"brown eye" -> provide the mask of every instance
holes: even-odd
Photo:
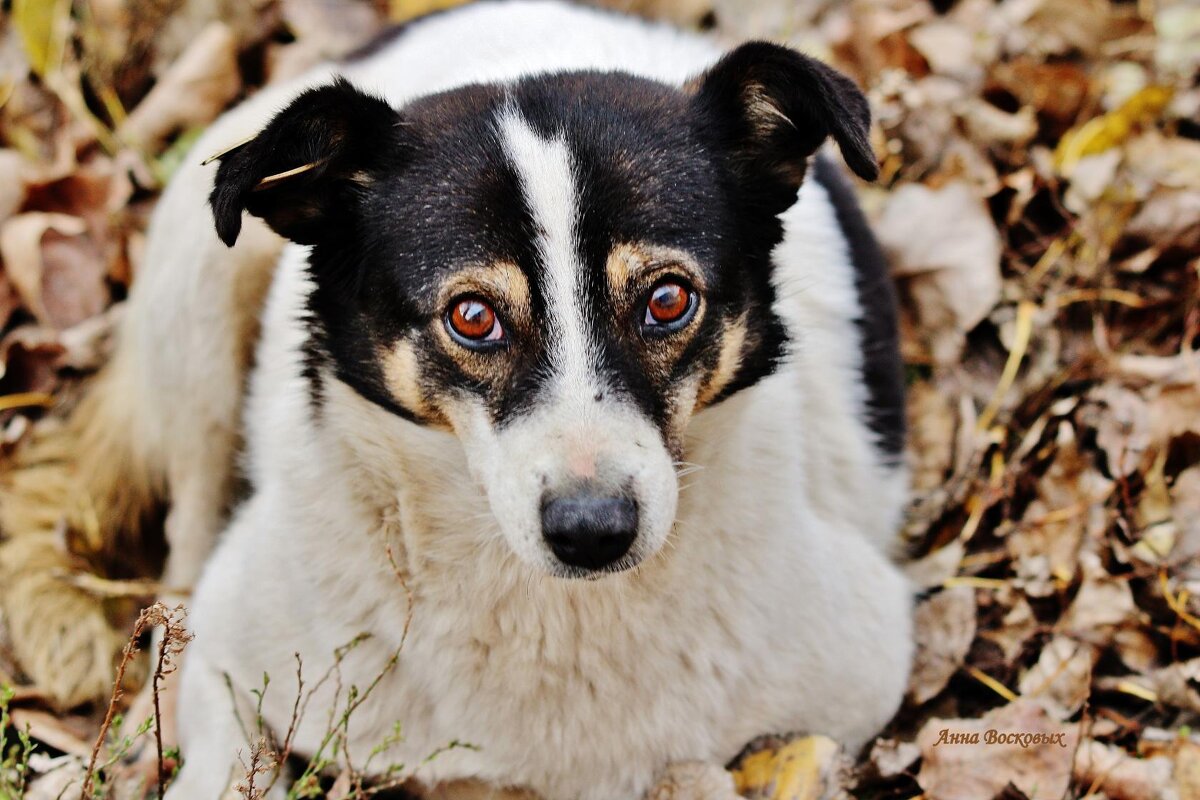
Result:
[[[504,338],[504,332],[497,315],[490,305],[478,297],[465,297],[454,301],[447,315],[447,325],[454,338],[464,345],[473,346],[493,342],[501,342]]]
[[[686,324],[694,313],[697,299],[696,294],[675,280],[665,280],[654,287],[648,299],[643,325],[647,327],[664,327],[671,330],[677,329]]]

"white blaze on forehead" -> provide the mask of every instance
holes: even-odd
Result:
[[[577,248],[578,194],[573,159],[564,137],[545,138],[532,128],[515,107],[509,105],[499,114],[498,121],[503,147],[519,178],[523,194],[535,225],[537,246],[544,271],[542,283],[549,317],[553,363],[561,388],[590,391],[597,388],[595,357],[584,314],[586,290]]]

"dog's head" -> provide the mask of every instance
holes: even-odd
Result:
[[[773,44],[753,43],[740,47],[682,89],[620,74],[570,73],[534,77],[506,86],[476,85],[425,98],[398,110],[342,81],[304,92],[249,143],[223,156],[211,198],[218,234],[232,246],[245,209],[294,242],[311,245],[314,375],[330,374],[369,400],[413,422],[453,431],[511,549],[526,562],[558,575],[583,576],[629,568],[662,547],[674,522],[684,432],[692,415],[770,374],[784,353],[786,331],[775,313],[770,254],[783,235],[779,215],[795,202],[809,156],[831,135],[856,173],[873,178],[877,168],[867,140],[870,111],[852,82],[818,62]]]

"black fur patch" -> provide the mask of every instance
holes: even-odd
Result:
[[[823,158],[815,159],[814,177],[826,190],[849,246],[851,259],[855,272],[855,284],[862,315],[857,322],[860,331],[864,381],[868,391],[868,424],[877,435],[881,450],[898,462],[903,451],[906,428],[904,371],[899,349],[897,303],[896,293],[886,258],[859,206],[853,190],[835,165]]]
[[[541,137],[565,140],[572,159],[578,196],[577,257],[585,273],[580,301],[599,352],[605,389],[634,403],[667,432],[680,381],[715,368],[725,323],[740,319],[746,330],[740,366],[716,400],[752,385],[776,369],[786,347],[785,327],[774,313],[771,252],[783,236],[779,214],[793,204],[810,154],[831,134],[859,173],[872,174],[865,101],[852,84],[822,64],[775,45],[756,43],[739,48],[685,90],[618,73],[569,73],[535,76],[506,86],[474,85],[423,98],[398,111],[342,82],[303,93],[253,141],[224,156],[211,199],[219,232],[228,244],[236,239],[243,207],[295,241],[313,245],[310,266],[316,288],[309,299],[310,337],[307,372],[319,405],[321,373],[331,372],[366,398],[404,417],[418,419],[387,386],[382,358],[402,338],[419,354],[421,395],[435,405],[438,398],[466,392],[481,398],[499,426],[538,402],[553,368],[550,356],[553,339],[537,230],[497,120],[514,107]],[[642,308],[609,292],[605,264],[615,245],[646,245],[683,251],[702,274],[704,313],[669,349],[644,337],[638,322]],[[527,278],[532,322],[510,321],[508,347],[486,354],[467,354],[441,336],[445,284],[461,270],[499,262],[515,265]],[[262,179],[307,165],[306,171],[263,187]]]

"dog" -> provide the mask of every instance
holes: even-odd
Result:
[[[646,795],[676,764],[726,764],[751,739],[767,732],[820,732],[856,749],[879,731],[901,703],[911,658],[911,589],[895,563],[894,542],[905,500],[903,384],[893,292],[883,259],[839,167],[818,149],[830,138],[855,174],[875,178],[867,101],[851,81],[820,62],[780,46],[754,41],[725,52],[707,37],[628,17],[545,0],[517,0],[448,10],[403,27],[348,59],[258,93],[214,123],[158,202],[113,359],[85,400],[89,429],[113,431],[102,449],[133,496],[169,495],[167,586],[190,590],[193,639],[179,677],[178,718],[182,763],[168,800],[217,798],[243,779],[255,721],[296,755],[329,757],[329,725],[360,693],[339,750],[376,765],[411,764],[428,787],[469,778],[496,787],[520,787],[548,800],[630,800]]]

